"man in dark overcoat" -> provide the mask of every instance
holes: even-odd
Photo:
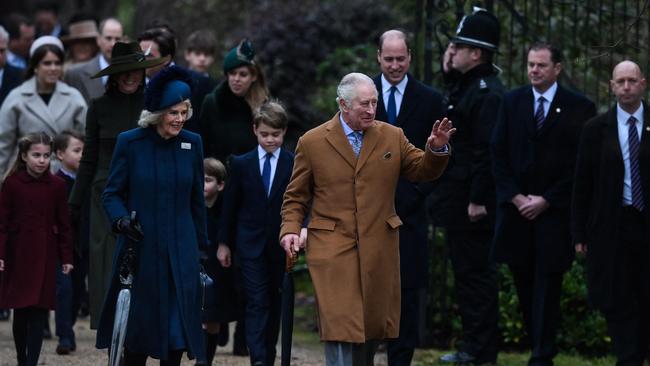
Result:
[[[588,291],[591,303],[605,314],[618,365],[642,365],[648,355],[650,294],[649,252],[650,242],[650,211],[647,207],[650,203],[650,111],[647,103],[642,100],[646,87],[646,80],[637,63],[624,61],[614,67],[610,87],[617,100],[617,104],[607,112],[589,121],[584,127],[578,151],[573,192],[572,217],[572,233],[576,251],[586,254]]]
[[[532,350],[528,365],[553,365],[553,358],[557,352],[555,339],[560,316],[560,297],[563,274],[570,268],[574,252],[571,242],[569,226],[570,202],[575,160],[580,133],[585,122],[596,114],[595,105],[583,96],[568,90],[557,83],[562,67],[561,51],[548,43],[535,43],[528,49],[527,70],[530,84],[514,90],[504,96],[500,116],[494,131],[492,142],[493,171],[495,179],[497,196],[497,210],[493,254],[495,261],[508,264],[512,273]]]
[[[0,25],[0,106],[10,91],[22,83],[23,79],[23,71],[20,69],[12,66],[7,63],[7,54],[9,38],[9,35],[5,29]]]
[[[424,149],[434,121],[445,115],[442,106],[442,95],[433,89],[421,83],[408,73],[411,59],[411,51],[407,43],[407,36],[400,30],[389,30],[380,37],[377,58],[382,73],[373,79],[379,95],[376,114],[376,119],[390,123],[401,128],[409,141],[418,148]],[[401,309],[399,338],[390,341],[387,347],[388,365],[410,365],[418,340],[418,330],[420,294],[426,285],[428,274],[427,238],[427,221],[424,209],[424,201],[431,188],[431,183],[414,183],[400,177],[396,191],[396,212],[405,224],[399,227],[400,246]]]
[[[462,19],[450,49],[452,67],[461,74],[448,91],[447,115],[458,129],[453,142],[449,167],[438,182],[431,199],[431,214],[435,225],[445,228],[454,275],[456,297],[462,321],[462,334],[458,351],[441,357],[442,362],[457,364],[470,363],[482,364],[495,362],[497,357],[498,333],[498,292],[496,267],[488,260],[493,233],[495,196],[493,179],[490,170],[489,144],[504,89],[492,63],[493,55],[497,50],[499,39],[499,23],[495,16],[481,9]]]

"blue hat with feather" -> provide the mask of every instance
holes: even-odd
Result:
[[[151,112],[155,112],[163,110],[183,101],[191,98],[192,92],[193,80],[191,75],[188,70],[175,65],[171,65],[163,69],[150,80],[145,89],[145,98],[144,103],[145,109]]]

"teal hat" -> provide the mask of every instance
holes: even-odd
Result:
[[[252,44],[248,39],[243,39],[238,46],[229,51],[226,55],[223,62],[223,68],[225,74],[234,69],[244,65],[255,65],[254,59],[255,53]]]

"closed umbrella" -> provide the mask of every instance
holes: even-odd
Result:
[[[287,256],[285,270],[282,287],[281,338],[281,366],[289,366],[291,359],[292,335],[293,330],[294,310],[294,288],[293,269],[298,257],[298,253],[293,256]]]

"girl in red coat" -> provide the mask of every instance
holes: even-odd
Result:
[[[18,365],[37,366],[43,339],[43,331],[48,311],[55,308],[55,275],[57,259],[62,263],[62,271],[66,274],[72,270],[72,256],[71,235],[67,205],[67,196],[65,183],[62,179],[51,174],[49,170],[52,140],[46,133],[34,133],[20,139],[17,160],[4,181],[0,194],[0,308],[14,308],[13,333],[16,348]]]

